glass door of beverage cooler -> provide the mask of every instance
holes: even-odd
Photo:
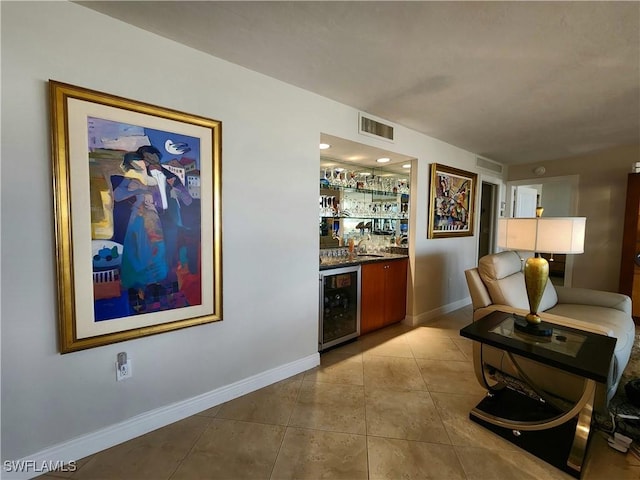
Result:
[[[353,266],[321,271],[320,276],[319,351],[336,345],[358,336],[360,331],[360,266]]]

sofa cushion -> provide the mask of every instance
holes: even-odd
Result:
[[[558,303],[563,304],[592,305],[606,307],[619,310],[625,313],[630,317],[632,312],[632,305],[631,298],[626,295],[607,291],[602,291],[582,288],[555,286],[558,298]]]
[[[479,260],[478,266],[481,276],[484,280],[488,279],[493,280],[499,280],[519,272],[521,272],[523,263],[520,256],[515,251],[506,251],[484,256]]]
[[[484,256],[479,261],[478,270],[481,277],[486,286],[493,303],[507,305],[517,308],[528,309],[529,307],[525,284],[524,275],[521,270],[523,263],[519,254],[512,251],[506,251],[495,254]],[[548,280],[539,307],[539,311],[544,311],[556,305],[557,301],[557,296],[554,286]]]
[[[596,325],[603,326],[611,331],[611,336],[616,337],[616,344],[614,352],[614,379],[618,379],[629,359],[635,338],[635,325],[633,321],[630,321],[630,316],[624,312],[616,309],[606,307],[590,305],[570,304],[558,304],[553,308],[549,309],[545,313],[571,318]]]

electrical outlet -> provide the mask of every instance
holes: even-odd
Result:
[[[132,361],[129,357],[126,362],[122,363],[116,362],[115,367],[116,365],[116,380],[121,381],[132,377]]]

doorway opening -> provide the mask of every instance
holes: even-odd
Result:
[[[478,245],[478,259],[493,252],[497,198],[498,185],[483,181],[481,187],[480,210],[479,236]]]

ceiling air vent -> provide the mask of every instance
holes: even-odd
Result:
[[[394,126],[382,122],[377,119],[374,119],[372,116],[359,113],[359,133],[367,135],[386,140],[387,141],[394,142]]]
[[[477,166],[490,171],[501,174],[503,173],[503,166],[500,164],[481,157],[476,157],[476,164]]]

